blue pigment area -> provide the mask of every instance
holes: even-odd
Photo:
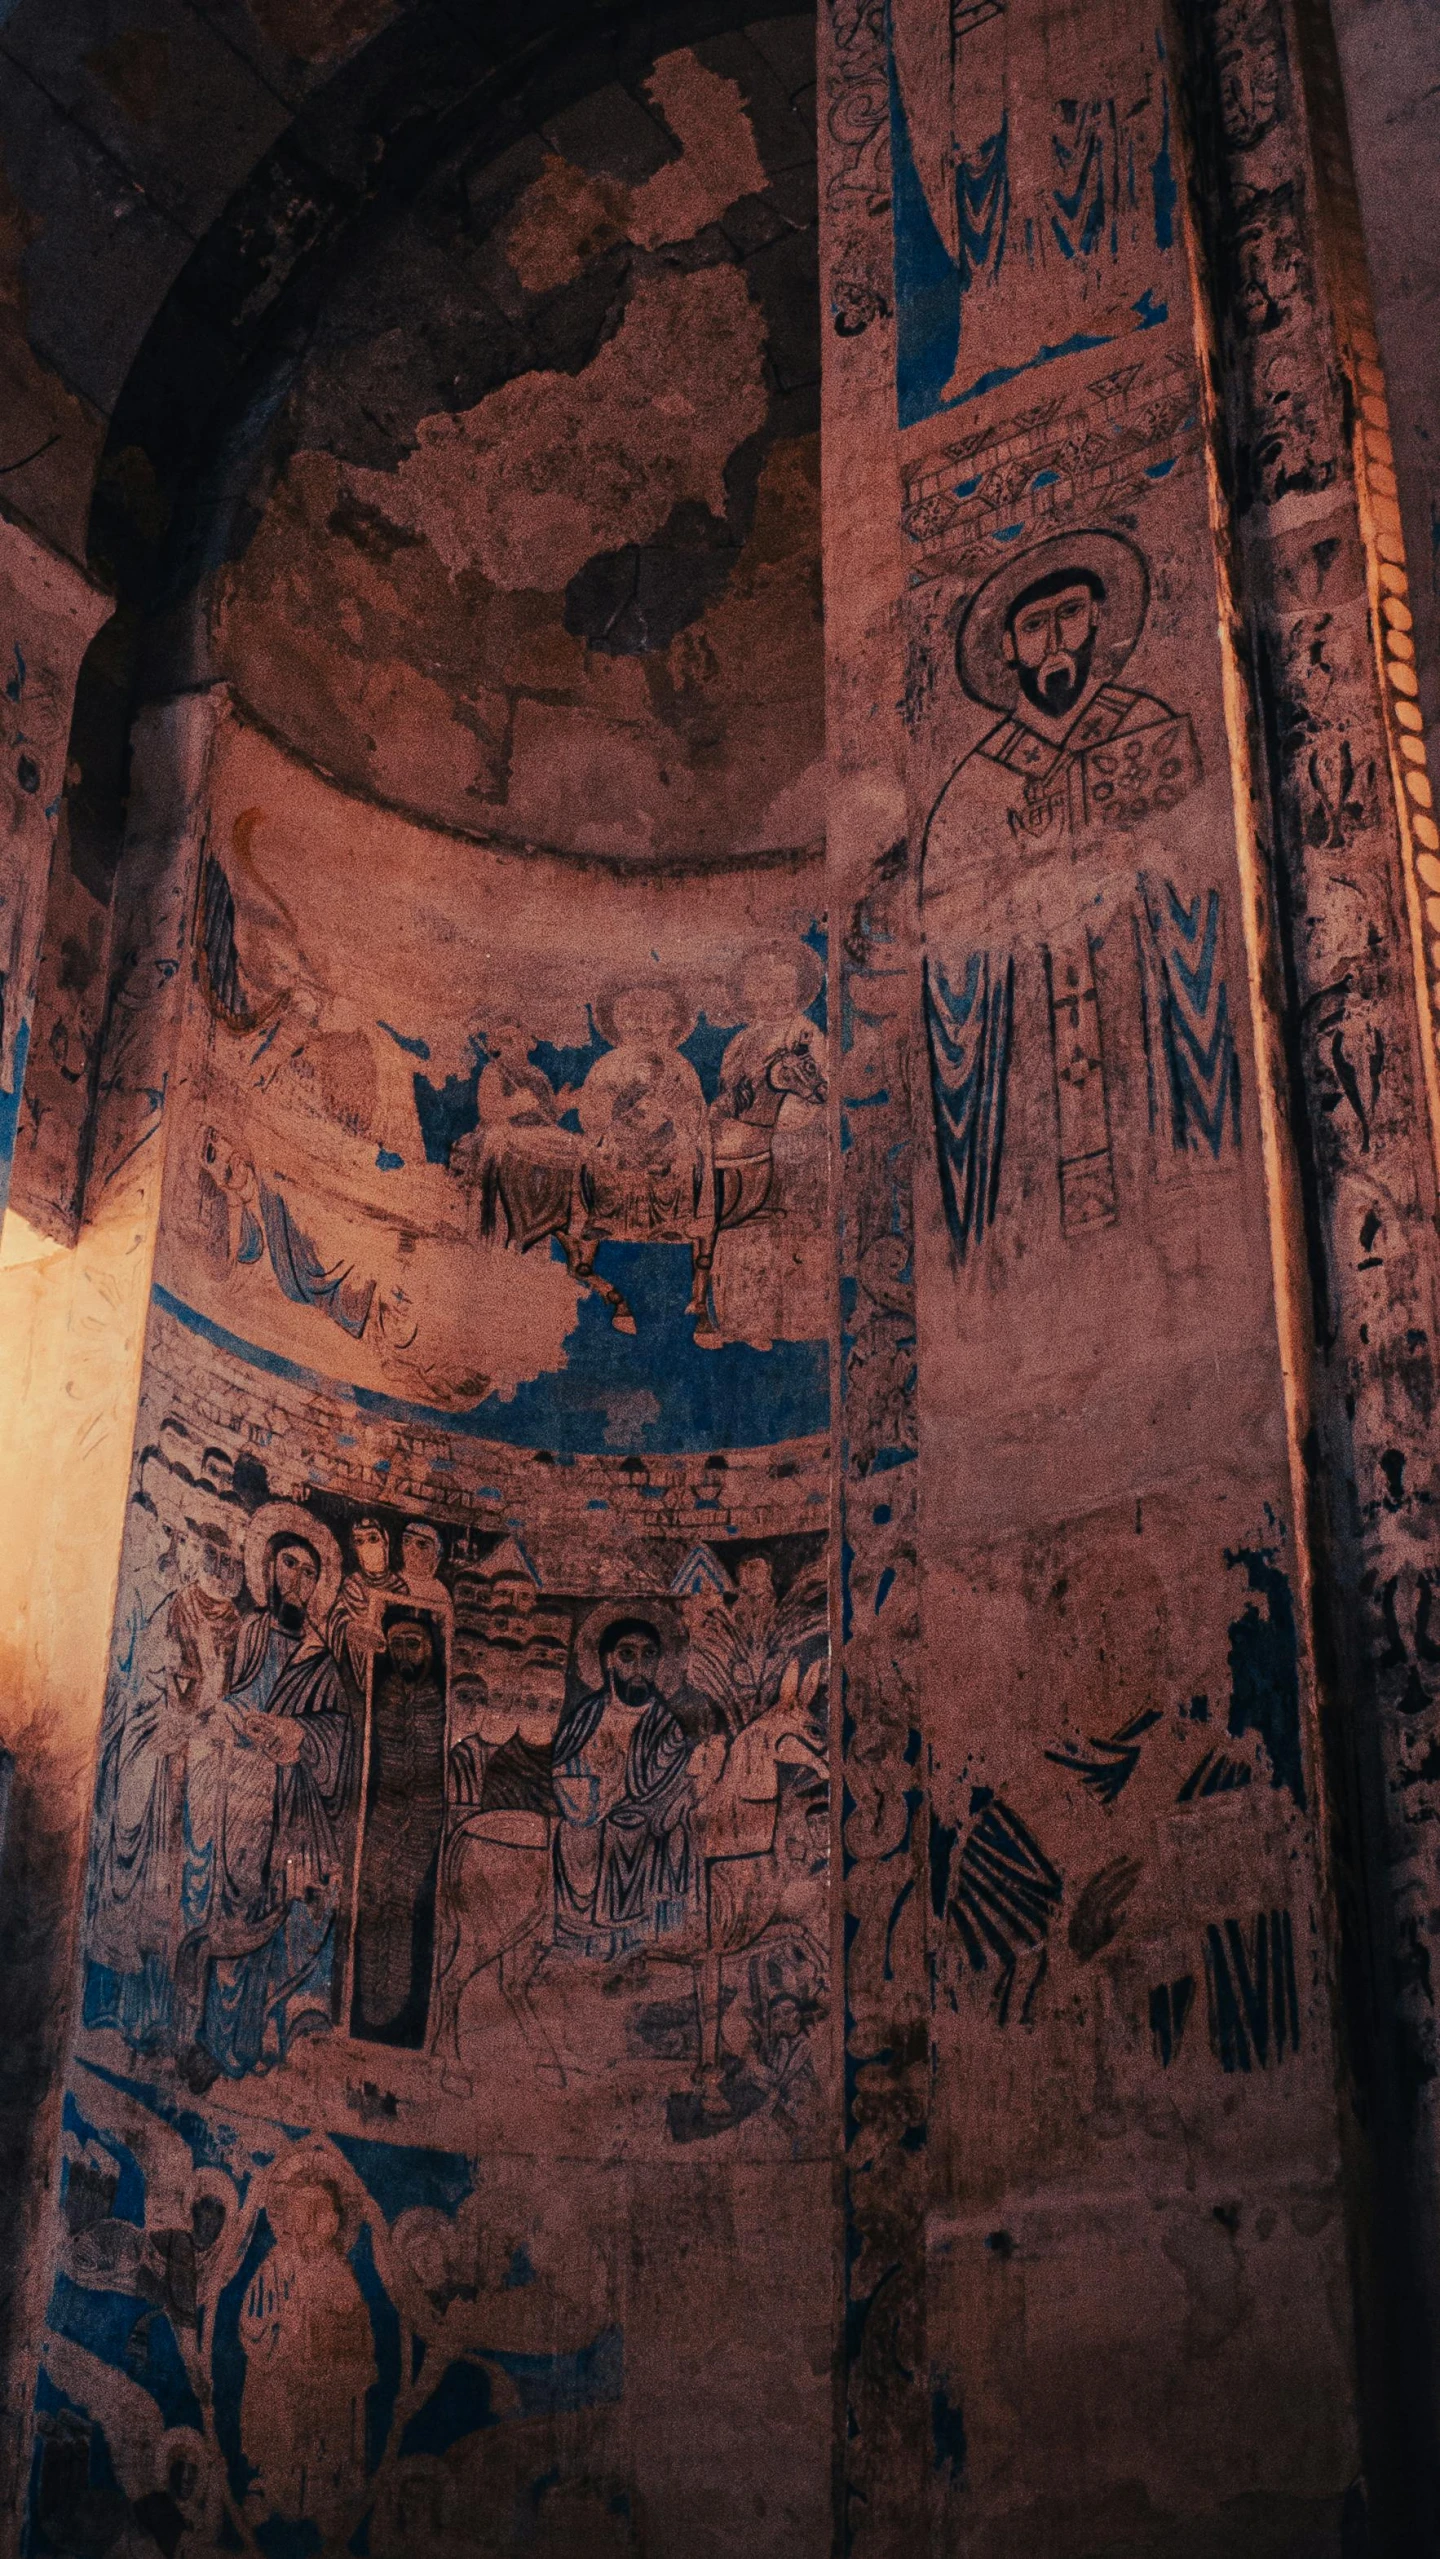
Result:
[[[4,1214],[7,1202],[12,1162],[23,1090],[25,1069],[29,1043],[30,1027],[28,1020],[22,1023],[17,1034],[13,1088],[9,1093],[0,1090],[0,1219]]]
[[[189,2380],[170,2321],[145,2300],[129,2293],[81,2286],[62,2270],[56,2275],[46,2319],[47,2328],[54,2335],[66,2338],[143,2389],[154,2400],[166,2428],[181,2426],[203,2432],[204,2416]]]
[[[363,2222],[348,2259],[366,2306],[371,2328],[377,2377],[366,2393],[365,2426],[365,2475],[373,2477],[383,2458],[400,2389],[402,2366],[400,2318],[385,2288],[376,2265],[371,2227]]]
[[[113,2164],[116,2171],[116,2189],[109,2209],[112,2217],[143,2229],[145,2222],[145,2177],[132,2149],[117,2137],[90,2123],[81,2113],[71,2092],[65,2095],[62,2117],[63,2130],[82,2145],[100,2150]],[[68,2155],[62,2158],[61,2181],[62,2203],[69,2186],[72,2161]]]
[[[400,2455],[441,2457],[464,2437],[503,2422],[492,2381],[492,2371],[503,2373],[513,2390],[512,2414],[521,2418],[572,2413],[591,2406],[618,2403],[623,2395],[623,2336],[618,2326],[602,2330],[590,2345],[574,2351],[527,2355],[503,2350],[468,2355],[449,2362],[430,2396],[407,2422],[400,2444]]]
[[[1057,342],[1017,351],[1015,362],[991,368],[946,398],[963,345],[966,288],[983,272],[998,277],[1008,249],[1009,183],[1004,164],[1007,136],[1004,128],[984,140],[957,173],[961,255],[954,258],[937,228],[916,163],[905,105],[892,51],[887,41],[892,176],[898,423],[903,429],[959,408],[1036,369],[1160,325],[1169,317],[1167,301],[1151,286],[1130,307],[1134,321],[1120,332],[1076,330]],[[1103,220],[1103,198],[1092,193],[1088,161],[1072,198],[1055,191],[1051,201],[1060,213],[1070,213],[1079,227],[1073,232],[1051,216],[1056,249],[1068,259],[1087,261],[1115,248],[1114,225]],[[1169,87],[1162,68],[1162,134],[1149,172],[1153,234],[1158,257],[1172,250],[1178,189],[1172,156]],[[1157,37],[1157,52],[1163,67],[1164,47]]]
[[[157,1284],[153,1301],[189,1332],[261,1371],[315,1391],[344,1394],[368,1417],[567,1455],[605,1454],[619,1450],[677,1454],[757,1446],[825,1433],[829,1416],[829,1353],[825,1342],[779,1342],[764,1353],[736,1343],[705,1349],[695,1344],[695,1320],[687,1311],[691,1279],[691,1254],[685,1245],[606,1243],[597,1251],[596,1270],[623,1293],[637,1321],[636,1335],[617,1334],[600,1299],[586,1294],[565,1344],[566,1366],[521,1384],[509,1398],[493,1394],[461,1414],[413,1403],[324,1375],[233,1334]]]
[[[472,2162],[463,2154],[369,2139],[337,2132],[331,2138],[379,2208],[388,2226],[404,2211],[418,2207],[439,2210],[451,2218],[473,2191]]]
[[[42,2363],[37,2379],[34,2414],[41,2422],[36,2431],[29,2478],[24,2548],[31,2559],[68,2550],[71,2536],[63,2527],[65,2519],[46,2514],[43,2491],[46,2438],[44,2430],[58,2419],[72,2421],[77,2451],[83,2446],[84,2488],[117,2519],[127,2510],[125,2501],[103,2425],[79,2402],[56,2385]],[[61,2539],[57,2541],[46,2527],[50,2521],[61,2521]]]
[[[1245,1571],[1248,1591],[1259,1604],[1247,1604],[1229,1626],[1229,1665],[1232,1685],[1227,1730],[1237,1740],[1252,1731],[1259,1735],[1271,1762],[1271,1786],[1287,1788],[1301,1811],[1306,1807],[1302,1748],[1298,1633],[1289,1581],[1274,1561],[1274,1549],[1241,1549],[1224,1552],[1227,1568]]]

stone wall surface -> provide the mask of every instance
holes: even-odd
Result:
[[[1390,132],[1376,11],[1236,0],[1171,14],[1132,0],[833,0],[819,21],[715,8],[508,19],[297,0],[87,9],[78,34],[22,0],[0,31],[4,364],[15,385],[12,849],[0,913],[15,1169],[1,1265],[6,1720],[19,1817],[0,1881],[19,1995],[0,2079],[0,2237],[13,2544],[58,2559],[496,2552],[1054,2559],[1402,2559],[1434,2545],[1433,1408],[1436,1093],[1423,398],[1399,314],[1426,309],[1423,265],[1386,266],[1384,153],[1349,150],[1344,117]]]
[[[81,659],[97,628],[108,616],[109,600],[96,583],[16,522],[0,521],[0,610],[4,620],[3,737],[4,802],[3,866],[0,870],[0,1218],[8,1188],[19,1124],[56,825],[65,786],[69,715]]]
[[[538,2547],[815,2545],[829,2500],[830,2169],[825,936],[804,871],[628,891],[441,840],[336,792],[231,715],[212,755],[165,1116],[166,1178],[89,1858],[79,2036],[64,2099],[60,2239],[47,2311],[30,2528],[37,2547],[65,2547],[82,2485],[118,2514],[167,2495],[195,2530],[371,2539],[399,2550],[420,2513],[442,2546],[464,2547],[478,2505],[499,2548],[527,2516]],[[780,2454],[757,2471],[740,2454],[747,2417],[722,2388],[667,2414],[686,2361],[738,2362],[765,2299],[765,2394]],[[143,2319],[157,2252],[179,2272]]]
[[[76,1249],[66,1252],[10,1211],[0,1267],[7,1349],[2,1378],[6,1440],[4,1591],[7,1745],[14,1767],[1,1903],[7,1955],[7,2028],[0,2096],[0,2264],[6,2387],[3,2439],[8,2529],[13,2540],[22,2520],[18,2484],[29,2463],[34,2356],[45,2312],[63,2089],[94,1780],[97,1697],[104,1691],[162,1182],[165,1090],[189,935],[214,705],[203,696],[137,721],[126,865],[114,915],[115,962],[101,1104],[95,1118],[87,1224]]]
[[[1440,280],[1433,248],[1440,167],[1440,34],[1433,11],[1423,6],[1392,7],[1384,0],[1340,1],[1333,14],[1379,334],[1383,352],[1407,545],[1416,573],[1421,701],[1428,723],[1440,716],[1440,463],[1437,459],[1432,389],[1440,348]]]
[[[882,2510],[899,2435],[909,2442],[911,2500],[927,2466],[939,2547],[1071,2549],[1334,2545],[1356,2465],[1327,1943],[1281,1341],[1276,1337],[1265,1139],[1267,1061],[1251,1026],[1255,886],[1228,691],[1176,68],[1151,16],[1008,10],[961,12],[952,46],[922,12],[836,47],[831,132],[869,96],[894,275],[877,279],[856,231],[854,163],[838,169],[834,323],[857,334],[893,398],[908,829],[889,866],[890,966],[910,969],[906,1117],[915,1128],[920,1603],[925,1666],[916,1740],[930,1838],[929,1924],[909,1959],[931,1990],[930,2083],[914,2126],[931,2166],[928,2201],[894,2230],[923,2303],[923,2353],[880,2424],[851,2433],[857,2543],[888,2548]],[[1193,2360],[1209,2316],[1223,2324],[1227,2490],[1218,2496],[1210,2447],[1221,2408]],[[1246,1702],[1259,1661],[1275,1722]],[[1264,1975],[1241,2046],[1229,2026]]]

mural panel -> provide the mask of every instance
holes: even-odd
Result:
[[[1258,898],[1238,848],[1202,406],[1164,39],[1144,9],[1031,8],[895,13],[888,44],[913,946],[917,963],[915,1271],[924,1611],[931,2095],[924,2135],[942,2205],[926,2228],[926,2354],[937,2532],[1007,2547],[1017,2501],[1055,2516],[1056,2547],[1080,2549],[1152,2517],[1211,2474],[1202,2427],[1232,2423],[1237,2374],[1247,2374],[1246,2481],[1283,2476],[1328,2514],[1351,2478],[1349,2338],[1332,2309],[1343,2253],[1328,1986],[1306,1724],[1285,1400],[1275,1323],[1246,930]],[[1210,2232],[1224,2230],[1226,2385],[1212,2388],[1191,2357],[1200,2293],[1220,2266]],[[1188,2415],[1176,2434],[1152,2378],[1185,2367]],[[1327,2449],[1290,2421],[1298,2404],[1335,2412]],[[1191,2200],[1199,2160],[1213,2189],[1209,2225]],[[1092,2339],[1106,2406],[1075,2342]]]
[[[213,1130],[216,1094],[261,1095],[244,1176],[203,1139],[178,1151],[151,1324],[95,1811],[65,2217],[45,2343],[32,2488],[32,2546],[63,2550],[90,2509],[178,2548],[406,2550],[420,2530],[440,2548],[641,2548],[647,2511],[683,2537],[734,2456],[733,2418],[721,2401],[680,2463],[657,2406],[696,2309],[676,2270],[718,2211],[729,2234],[709,2279],[707,2321],[723,2337],[774,2291],[775,2409],[795,2434],[794,2495],[775,2519],[776,2549],[825,2532],[824,2355],[796,2364],[797,2322],[827,2320],[831,2148],[827,1440],[785,1433],[787,1347],[813,1361],[824,1422],[824,1342],[758,1346],[783,1320],[785,1279],[760,1311],[788,1211],[770,1203],[774,1167],[727,1127],[810,1146],[825,1094],[822,936],[806,924],[787,958],[774,917],[744,974],[757,1013],[690,1047],[673,980],[640,980],[633,1005],[581,1004],[590,1040],[561,1068],[544,1040],[513,1028],[475,1059],[460,1170],[419,1160],[390,1225],[348,1212],[376,1255],[404,1240],[417,1328],[444,1249],[475,1275],[448,1340],[524,1368],[557,1448],[480,1435],[485,1415],[357,1384],[374,1303],[304,1241],[322,1228],[353,1131],[317,1114],[292,1031],[280,1091],[242,1078],[282,1043],[216,1018],[212,905],[201,898],[181,1089],[187,1129]],[[758,1236],[742,1343],[723,1338],[718,1225],[697,1214],[696,1149],[719,1207],[732,1171]],[[593,1368],[573,1405],[563,1400],[578,1333],[651,1357],[655,1390]],[[693,1450],[694,1412],[660,1374],[681,1335],[730,1439]],[[568,1146],[563,1232],[525,1233],[556,1130]],[[591,1217],[625,1232],[627,1292],[590,1283]],[[542,1116],[553,1073],[589,1104]],[[271,1345],[319,1342],[328,1377]],[[799,1067],[783,1091],[764,1081],[781,1052]],[[206,1309],[243,1307],[250,1339]]]
[[[825,933],[814,891],[785,878],[578,890],[574,873],[474,851],[414,828],[331,792],[235,724],[218,768],[201,895],[185,1069],[178,1096],[189,1177],[172,1188],[158,1278],[203,1337],[252,1345],[276,1374],[340,1376],[394,1414],[443,1412],[464,1431],[577,1453],[618,1446],[696,1449],[825,1429],[830,1287],[824,1242],[826,1053]],[[356,868],[408,880],[377,941],[373,907],[354,888]]]

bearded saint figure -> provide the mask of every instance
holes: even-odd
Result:
[[[663,1640],[657,1623],[639,1616],[616,1618],[600,1634],[597,1647],[600,1685],[570,1706],[555,1736],[552,1783],[560,1817],[553,1840],[556,1950],[607,1961],[620,1959],[683,1928],[698,1912],[701,1878],[692,1838],[691,1740],[659,1682]]]
[[[1192,722],[1156,696],[1118,682],[1145,628],[1149,572],[1135,543],[1110,529],[1080,529],[1029,545],[977,588],[958,623],[955,664],[962,691],[1000,716],[951,772],[928,818],[921,868],[924,993],[940,1183],[954,1258],[960,1264],[994,1223],[1000,1206],[1012,1049],[1043,1057],[1055,1038],[1063,1221],[1068,1229],[1109,1221],[1115,1213],[1091,945],[1114,908],[1116,878],[1135,879],[1130,845],[1156,825],[1173,841],[1172,813],[1202,777]],[[1217,1039],[1207,1017],[1204,1043]]]
[[[321,1628],[339,1580],[339,1556],[328,1528],[297,1504],[275,1503],[255,1514],[246,1543],[247,1580],[257,1607],[241,1624],[229,1691],[200,1719],[190,1753],[185,1812],[186,1853],[182,1905],[188,1931],[176,1962],[176,1990],[193,2026],[186,2073],[198,2086],[221,2072],[233,2078],[283,2059],[294,2036],[329,2025],[341,1851],[336,1827],[351,1787],[352,1729],[338,1670]]]

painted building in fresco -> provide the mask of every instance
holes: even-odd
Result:
[[[410,2552],[746,2559],[1404,2559],[1440,2547],[1440,2145],[1434,2112],[1436,1130],[1440,864],[1425,735],[1440,704],[1431,458],[1433,32],[1397,0],[837,2],[814,17],[263,0],[59,14],[20,0],[0,33],[0,329],[16,455],[0,467],[0,724],[11,813],[0,861],[0,1264],[8,2059],[0,2073],[3,2546],[39,2559],[397,2559]]]

